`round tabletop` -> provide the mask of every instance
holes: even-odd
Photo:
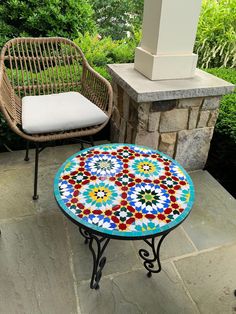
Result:
[[[54,194],[59,205],[66,215],[78,224],[86,229],[115,238],[146,238],[161,234],[176,227],[186,218],[190,211],[194,200],[194,187],[191,179],[184,169],[174,160],[161,152],[145,147],[132,144],[106,144],[85,149],[68,158],[57,172],[54,183]]]

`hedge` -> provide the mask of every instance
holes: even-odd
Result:
[[[221,102],[220,107],[219,116],[217,121],[215,130],[221,134],[225,135],[230,138],[236,143],[236,90],[234,93],[223,96]],[[235,69],[221,68],[214,68],[210,69],[207,69],[206,71],[233,84],[236,84],[236,73]]]

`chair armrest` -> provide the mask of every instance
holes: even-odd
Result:
[[[0,72],[0,110],[11,127],[15,126],[18,124],[22,125],[21,124],[21,101],[20,99],[15,93],[8,78],[6,73],[4,64],[2,62]]]
[[[11,130],[23,138],[27,140],[34,140],[34,138],[30,135],[24,133],[21,128],[22,123],[21,118],[22,110],[22,106],[21,99],[16,95],[12,86],[6,74],[4,64],[2,64],[4,63],[0,64],[0,111],[3,115]]]
[[[98,73],[86,62],[83,66],[82,83],[82,89],[81,93],[87,98],[95,104],[101,109],[110,117],[112,112],[113,93],[111,85],[107,80]]]

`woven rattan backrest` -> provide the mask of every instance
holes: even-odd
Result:
[[[7,42],[2,51],[1,57],[4,62],[6,68],[6,72],[11,83],[17,95],[21,97],[28,95],[32,95],[49,94],[70,91],[80,91],[81,87],[82,65],[86,61],[81,51],[74,43],[69,40],[62,38],[52,37],[54,38],[16,38]]]

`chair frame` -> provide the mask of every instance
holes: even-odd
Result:
[[[34,134],[27,134],[22,128],[22,97],[29,95],[45,95],[69,91],[78,91],[84,96],[96,105],[110,118],[112,111],[113,94],[111,84],[90,66],[80,48],[73,42],[67,39],[59,37],[51,37],[45,38],[15,38],[7,42],[2,49],[0,57],[0,110],[12,131],[17,134],[28,142],[32,142],[36,145],[35,156],[34,191],[33,197],[34,201],[38,198],[37,191],[38,163],[39,153],[43,150],[39,146],[40,143],[46,143],[52,141],[91,136],[95,134],[105,127],[109,119],[102,124],[84,128],[50,133]],[[28,155],[28,143],[27,146],[25,160],[29,160]],[[66,74],[66,80],[62,74],[63,66]]]

